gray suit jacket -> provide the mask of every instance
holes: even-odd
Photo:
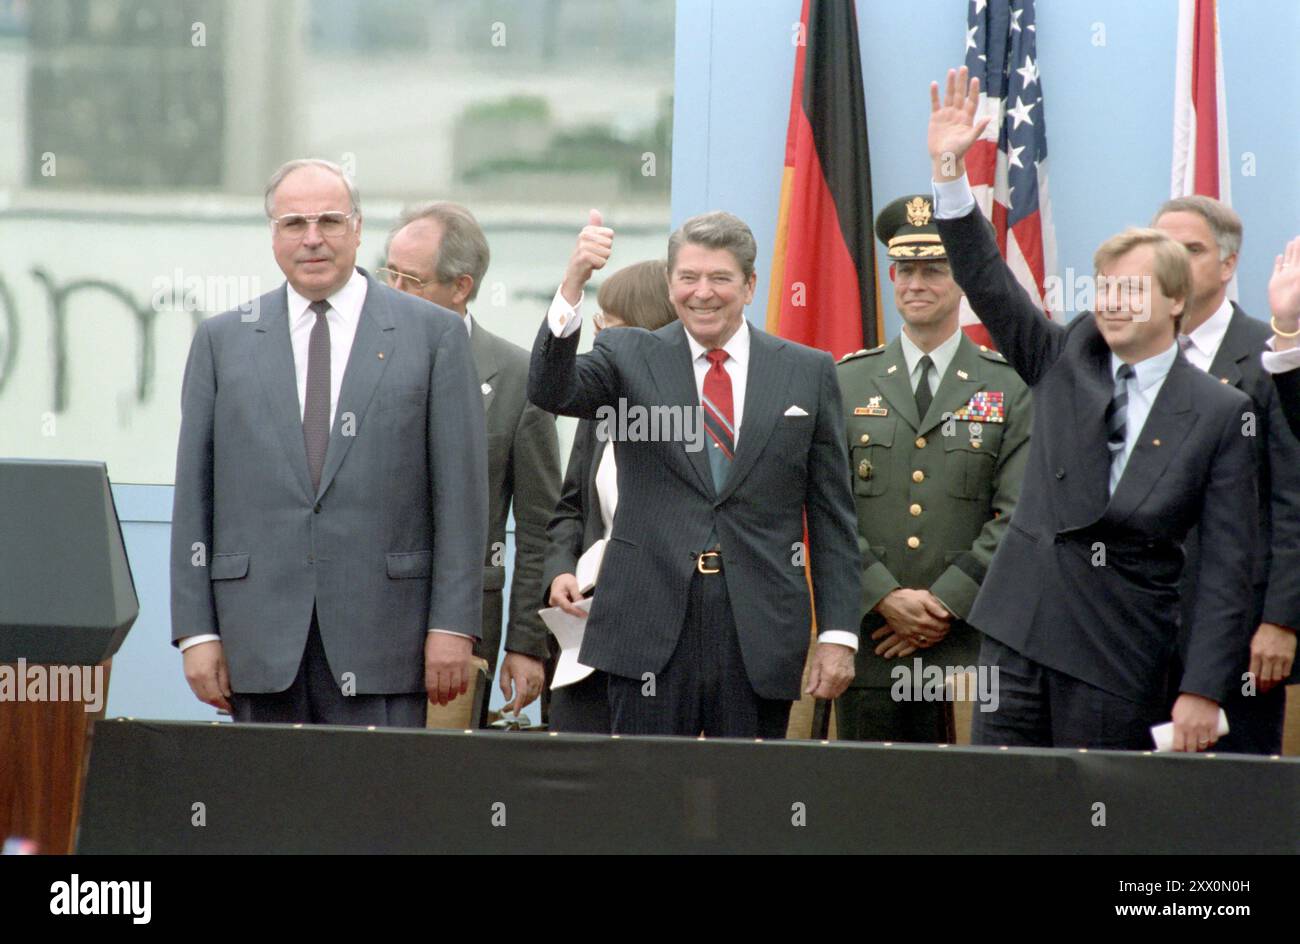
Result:
[[[683,625],[696,557],[714,531],[722,549],[725,579],[746,669],[753,690],[764,699],[797,700],[812,626],[811,600],[800,547],[806,513],[811,570],[819,627],[857,633],[861,590],[861,549],[856,532],[842,409],[834,362],[828,354],[769,335],[751,325],[751,347],[743,417],[729,478],[716,492],[706,452],[688,450],[682,441],[616,440],[619,504],[580,654],[582,663],[628,679],[662,671],[674,651]],[[654,332],[632,327],[599,333],[589,354],[577,355],[578,334],[558,340],[544,319],[533,350],[528,389],[529,400],[556,413],[590,419],[624,401],[627,408],[675,407],[681,412],[698,410],[699,400],[685,330],[680,320]]]
[[[526,401],[529,355],[525,350],[484,329],[479,322],[473,321],[470,340],[486,418],[488,443],[488,547],[485,561],[482,636],[477,650],[494,668],[502,633],[505,533],[512,502],[514,507],[516,547],[509,620],[505,649],[543,659],[547,654],[547,633],[537,613],[544,554],[547,546],[546,528],[558,500],[560,481],[559,450],[554,416]]]
[[[486,542],[486,441],[482,404],[463,323],[451,312],[386,287],[361,270],[369,285],[342,385],[318,493],[311,492],[283,286],[259,298],[253,319],[235,310],[203,321],[195,334],[185,370],[171,542],[172,639],[211,632],[221,635],[234,691],[251,694],[283,691],[293,682],[303,654],[314,606],[330,667],[341,685],[351,680],[357,694],[417,692],[424,688],[423,650],[427,630],[437,627],[478,637],[481,623],[483,561]]]

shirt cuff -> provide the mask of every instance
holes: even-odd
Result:
[[[1269,350],[1262,353],[1261,360],[1264,370],[1273,374],[1283,373],[1300,367],[1300,348],[1290,348],[1283,351],[1277,351]]]
[[[965,216],[975,207],[975,199],[966,176],[962,176],[954,180],[941,182],[932,180],[932,191],[934,199],[934,219],[953,219]]]
[[[212,641],[221,641],[221,636],[214,634],[199,634],[185,637],[178,641],[178,649],[182,652],[193,646]]]
[[[818,643],[829,643],[842,645],[847,647],[857,653],[858,647],[858,638],[853,632],[829,630],[819,634],[818,639]]]
[[[548,322],[555,337],[560,338],[567,338],[579,329],[581,322],[580,309],[586,293],[581,294],[577,306],[571,306],[563,296],[561,290],[558,288],[547,314]]]
[[[428,633],[437,633],[467,638],[472,640],[476,638],[466,633],[435,628],[428,629]]]

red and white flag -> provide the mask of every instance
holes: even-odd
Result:
[[[1214,197],[1227,205],[1231,203],[1227,120],[1216,0],[1179,0],[1179,8],[1173,134],[1173,153],[1170,197],[1198,194]]]

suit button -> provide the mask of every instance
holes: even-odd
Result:
[[[921,449],[925,448],[927,441],[924,436],[920,436],[915,440],[915,444],[916,448]]]
[[[1055,473],[1056,479],[1064,479],[1066,473],[1064,468],[1058,468]]]
[[[914,483],[919,483],[923,482],[925,477],[923,471],[919,470],[915,470],[912,474],[912,479]]]
[[[865,445],[869,443],[870,439],[870,435],[863,433],[860,439],[861,444]]]
[[[915,503],[910,506],[909,510],[910,514],[914,517],[920,516],[922,513],[922,505]]]
[[[907,539],[907,546],[911,549],[918,549],[921,543],[919,538],[920,537],[912,536]]]
[[[322,506],[318,501],[313,508],[315,514],[320,514]]]

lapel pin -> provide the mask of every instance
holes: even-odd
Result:
[[[1222,377],[1221,379],[1221,383],[1223,384],[1227,384],[1230,382],[1228,377]]]
[[[887,374],[892,374],[898,370],[897,365],[890,365],[887,371]]]
[[[383,352],[382,351],[378,353],[378,359],[383,360],[385,356]]]
[[[1159,438],[1155,438],[1152,442],[1153,446],[1159,447],[1161,445],[1161,441]]]
[[[958,369],[956,372],[958,377],[963,380],[969,380],[969,375],[964,370]]]
[[[492,392],[492,388],[490,384],[485,382],[481,386],[481,390],[483,395],[487,395]]]

